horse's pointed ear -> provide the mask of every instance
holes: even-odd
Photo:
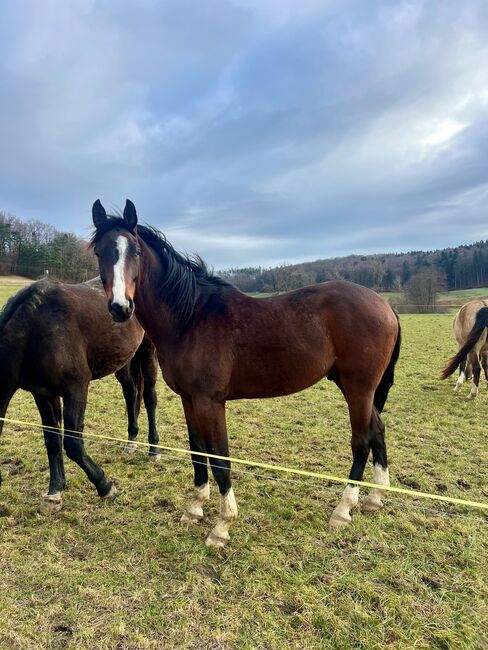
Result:
[[[124,219],[126,222],[130,230],[133,230],[137,224],[137,215],[135,205],[127,198],[123,214]]]
[[[106,212],[99,199],[97,199],[93,205],[92,210],[92,216],[93,222],[96,228],[100,227],[102,223],[106,221],[107,217]]]

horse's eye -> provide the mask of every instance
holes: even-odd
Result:
[[[141,251],[140,249],[136,249],[136,255],[139,256],[140,256],[141,252]]]
[[[94,251],[95,256],[98,257],[99,257],[99,253],[96,251]]]

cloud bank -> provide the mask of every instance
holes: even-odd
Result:
[[[273,264],[346,254],[442,247],[488,237],[488,4],[482,0],[431,2],[419,0],[390,1],[194,0],[165,1],[53,0],[0,3],[4,55],[0,61],[0,208],[24,218],[38,218],[86,236],[89,230],[91,204],[99,196],[107,208],[122,205],[127,196],[135,202],[141,219],[161,228],[178,248],[198,252],[217,268]]]

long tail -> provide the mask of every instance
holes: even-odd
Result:
[[[451,358],[446,366],[441,373],[441,379],[446,379],[454,372],[461,363],[464,363],[469,353],[476,344],[483,333],[484,329],[488,327],[488,307],[483,307],[477,312],[474,325],[470,332],[467,340],[455,356]]]
[[[374,405],[379,413],[381,413],[387,400],[389,391],[394,382],[394,376],[395,366],[399,357],[401,345],[401,329],[398,315],[395,311],[395,315],[397,319],[398,327],[398,332],[397,337],[390,361],[375,392],[374,399]]]

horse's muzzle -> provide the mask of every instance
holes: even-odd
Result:
[[[134,303],[132,299],[128,299],[128,306],[119,305],[121,304],[109,301],[108,306],[109,311],[112,316],[113,320],[117,322],[124,322],[128,320],[133,315],[134,309]]]

